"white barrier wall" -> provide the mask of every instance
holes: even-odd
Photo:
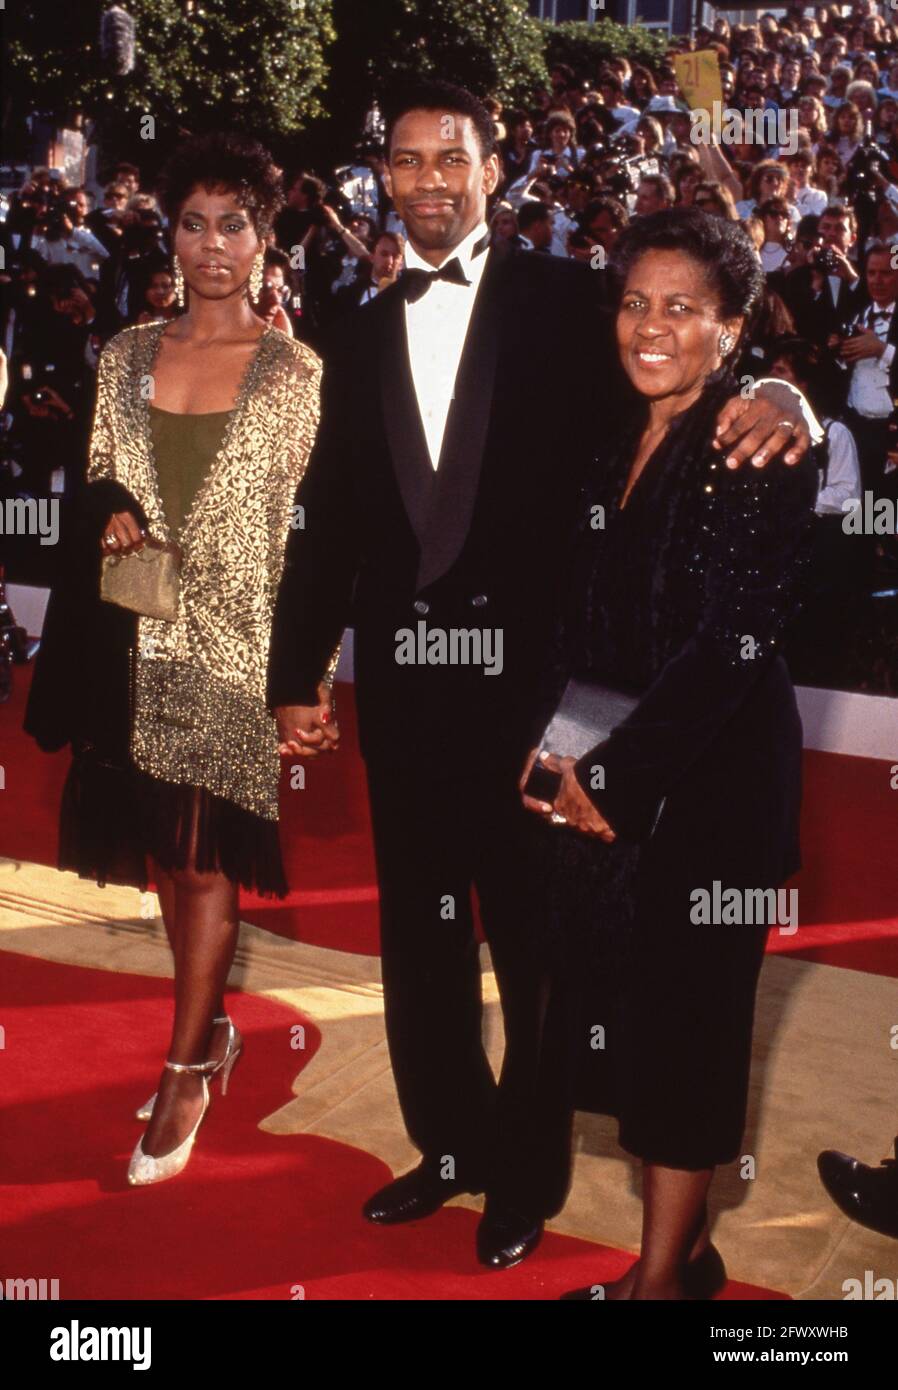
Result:
[[[804,747],[856,756],[898,761],[898,700],[888,697],[804,687],[797,687],[797,697],[804,728]]]
[[[798,687],[797,693],[804,729],[805,747],[822,751],[898,761],[898,700],[887,697],[803,687]],[[8,600],[19,624],[25,627],[30,637],[41,633],[49,593],[47,589],[9,583],[7,587]],[[349,628],[344,636],[337,676],[338,680],[353,681],[353,633]]]

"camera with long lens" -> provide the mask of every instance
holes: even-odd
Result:
[[[883,172],[884,166],[887,162],[884,152],[875,141],[868,139],[857,150],[848,165],[845,188],[846,199],[856,207],[864,202],[875,204],[877,193],[875,178]]]

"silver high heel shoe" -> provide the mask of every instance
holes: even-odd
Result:
[[[236,1032],[233,1022],[228,1015],[213,1018],[213,1025],[223,1022],[227,1022],[229,1029],[226,1050],[222,1058],[210,1067],[210,1078],[222,1070],[222,1082],[221,1095],[225,1097],[231,1072],[243,1049],[242,1040],[235,1049]],[[150,1120],[157,1095],[155,1092],[135,1113],[135,1118],[146,1123]]]
[[[143,1150],[141,1136],[130,1159],[127,1175],[128,1183],[133,1186],[154,1184],[174,1177],[187,1166],[198,1130],[207,1112],[210,1102],[209,1085],[205,1075],[213,1068],[217,1069],[219,1063],[177,1064],[166,1060],[163,1067],[178,1073],[202,1073],[203,1097],[203,1107],[195,1126],[183,1142],[168,1154],[157,1156],[148,1155]]]

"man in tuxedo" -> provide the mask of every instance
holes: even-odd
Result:
[[[399,234],[391,232],[381,232],[376,239],[372,250],[370,263],[361,269],[352,283],[339,289],[335,296],[335,312],[338,316],[357,309],[374,299],[387,282],[392,283],[401,269],[404,251],[404,240]]]
[[[857,443],[863,488],[880,496],[890,441],[889,420],[898,396],[898,269],[892,268],[891,247],[875,243],[868,252],[865,267],[863,292],[860,287],[847,306],[843,334],[831,341],[847,371],[847,407],[844,418]]]
[[[367,1200],[365,1217],[382,1225],[428,1216],[456,1193],[486,1191],[486,1206],[477,1234],[478,1257],[488,1267],[505,1268],[524,1258],[538,1244],[544,1220],[561,1210],[569,1181],[570,1121],[559,1076],[566,1061],[546,961],[541,895],[518,785],[525,758],[542,732],[534,705],[551,629],[555,581],[580,506],[582,473],[621,401],[617,358],[602,276],[573,261],[530,253],[498,255],[488,249],[486,205],[500,178],[492,126],[484,106],[462,89],[436,82],[406,97],[388,119],[388,188],[408,233],[406,270],[397,283],[339,326],[325,363],[319,436],[298,496],[305,527],[291,533],[274,615],[267,699],[278,720],[282,752],[318,756],[336,747],[336,729],[318,684],[345,625],[353,624],[360,741],[367,768],[379,882],[386,1031],[403,1118],[423,1162]],[[777,384],[726,407],[721,439],[736,460],[771,457],[795,430],[797,457],[808,439],[797,399]],[[482,1047],[479,955],[471,912],[474,887],[503,1005],[505,1056],[497,1084]],[[565,431],[558,431],[558,400],[565,400]]]
[[[780,291],[795,319],[799,336],[813,342],[824,343],[844,324],[853,295],[860,283],[859,271],[849,257],[856,235],[855,213],[848,205],[832,204],[820,216],[819,231],[822,247],[814,251],[811,262],[787,274],[781,288],[779,284],[772,286]],[[828,252],[827,264],[820,266],[821,252]]]

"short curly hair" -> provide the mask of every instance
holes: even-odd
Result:
[[[234,193],[240,206],[246,209],[260,238],[270,231],[275,217],[284,202],[281,172],[266,149],[257,141],[238,132],[214,132],[192,137],[176,148],[162,170],[157,185],[158,197],[172,229],[192,189],[200,185],[207,190],[225,189]]]
[[[683,252],[703,270],[718,299],[720,317],[725,320],[749,315],[760,300],[764,287],[764,276],[758,255],[742,224],[710,215],[697,208],[673,208],[637,218],[622,231],[615,245],[610,264],[617,289],[621,292],[632,267],[646,252],[654,250],[673,250]]]

